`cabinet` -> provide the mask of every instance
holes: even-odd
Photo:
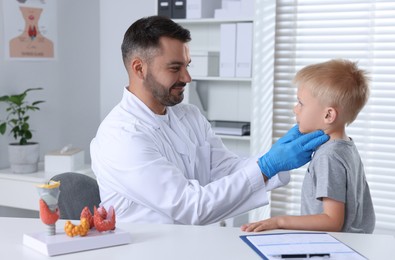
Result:
[[[195,76],[191,73],[193,82],[186,88],[185,97],[185,102],[191,103],[197,105],[208,120],[223,120],[228,121],[251,122],[252,106],[251,86],[252,82],[252,78],[225,77],[213,76],[203,77],[205,76]],[[209,18],[210,19],[175,19],[174,21],[186,28],[190,30],[192,40],[189,44],[191,53],[198,52],[220,52],[221,38],[221,24],[232,23],[252,23],[254,19],[243,19],[225,20]],[[250,136],[239,136],[221,135],[222,140],[228,148],[241,156],[246,156],[250,155]]]

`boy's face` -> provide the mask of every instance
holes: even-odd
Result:
[[[325,128],[324,120],[326,115],[326,112],[324,104],[320,103],[318,99],[312,96],[308,88],[304,87],[300,85],[297,92],[297,103],[294,107],[294,113],[296,117],[296,120],[299,126],[300,133],[309,133],[316,130]]]

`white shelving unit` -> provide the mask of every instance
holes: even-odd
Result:
[[[246,141],[250,141],[250,136],[240,136],[224,135],[220,135],[222,139],[229,140],[237,140]]]
[[[227,78],[217,77],[204,77],[191,75],[196,87],[192,90],[186,92],[188,102],[198,105],[208,120],[223,120],[230,121],[251,122],[252,106],[252,99],[251,92],[252,78],[226,77]],[[220,28],[221,24],[228,23],[253,22],[253,19],[211,19],[175,19],[174,21],[180,24],[184,27],[190,30],[192,39],[189,45],[191,53],[195,51],[220,52]],[[221,135],[222,140],[229,149],[242,156],[246,156],[250,155],[250,136],[237,136]],[[195,95],[195,97],[190,97],[190,95]]]
[[[238,82],[247,82],[251,83],[252,79],[253,78],[230,78],[210,77],[195,76],[194,78],[193,76],[193,80],[204,81],[221,81]]]

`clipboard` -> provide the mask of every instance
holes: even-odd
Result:
[[[331,260],[336,259],[367,259],[364,256],[329,234],[324,232],[281,232],[279,233],[253,234],[240,236],[240,238],[264,260],[278,260],[283,258],[281,257],[285,255],[306,254],[329,254]]]

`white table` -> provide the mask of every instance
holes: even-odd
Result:
[[[76,260],[99,259],[121,259],[136,260],[153,259],[157,260],[166,259],[176,260],[180,259],[184,260],[203,259],[207,260],[214,259],[225,260],[240,259],[245,260],[252,259],[259,260],[260,257],[238,237],[249,233],[241,232],[239,228],[208,226],[194,226],[147,224],[135,224],[117,223],[117,228],[129,231],[132,238],[132,243],[125,245],[50,257],[44,255],[23,245],[22,240],[24,233],[38,232],[45,229],[40,219],[18,218],[0,218],[0,251],[2,256],[7,256],[11,259],[54,259],[58,260],[69,259]],[[344,233],[330,233],[334,236],[362,254],[369,259],[392,259],[395,246],[395,237],[388,235],[371,235]],[[61,220],[56,223],[58,228],[62,228],[65,221]]]
[[[42,184],[46,182],[52,177],[58,173],[56,172],[48,173],[43,170],[43,166],[41,163],[39,166],[39,171],[34,173],[28,173],[20,174],[12,173],[11,169],[0,169],[0,206],[4,206],[32,210],[38,210],[38,199],[39,201],[38,193],[36,189],[36,184]],[[84,174],[94,177],[94,175],[90,167],[90,165],[86,165],[85,167],[79,170],[73,172]]]

